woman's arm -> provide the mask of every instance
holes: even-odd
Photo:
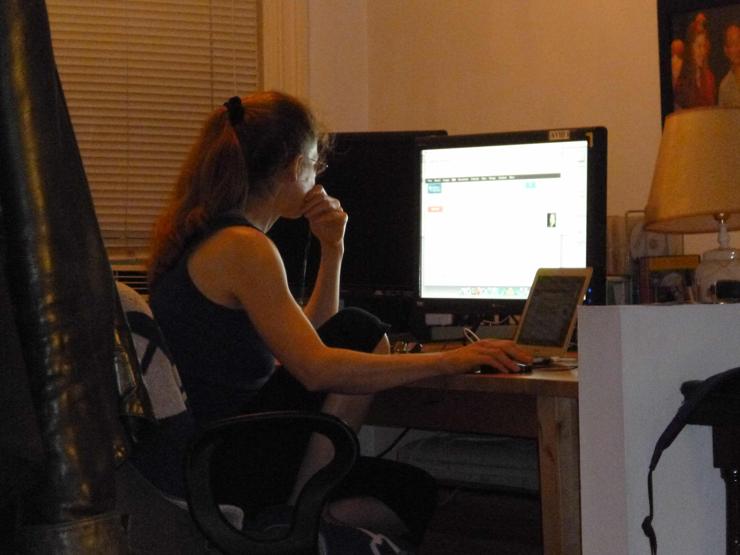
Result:
[[[251,228],[230,228],[217,234],[196,255],[204,258],[193,260],[198,267],[218,268],[219,288],[225,287],[234,300],[246,310],[255,327],[276,357],[310,390],[324,390],[342,393],[371,393],[431,376],[466,372],[481,364],[487,364],[503,371],[514,371],[518,369],[512,359],[530,362],[530,357],[511,342],[484,340],[456,350],[438,353],[414,355],[377,355],[327,347],[321,341],[312,325],[290,294],[284,268],[276,248],[264,235]],[[200,288],[205,285],[194,275],[194,280]],[[211,252],[219,259],[206,260]]]
[[[309,300],[303,311],[316,329],[338,311],[341,267],[344,251],[344,234],[348,217],[342,209],[338,200],[327,195],[322,186],[316,185],[305,197],[303,213],[309,223],[311,232],[319,241],[321,254],[319,267],[314,287]]]

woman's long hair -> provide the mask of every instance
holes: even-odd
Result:
[[[316,121],[308,108],[296,98],[280,92],[271,91],[252,94],[241,99],[244,115],[232,124],[227,107],[219,107],[209,116],[183,164],[168,206],[155,223],[149,267],[149,281],[152,286],[161,275],[173,266],[183,253],[190,239],[207,228],[212,220],[222,214],[235,211],[244,212],[248,198],[259,198],[270,194],[275,176],[284,169],[301,153],[310,139],[322,142],[323,136]]]
[[[682,65],[674,89],[674,101],[677,106],[683,108],[688,108],[707,104],[702,100],[697,80],[697,75],[699,68],[694,55],[694,46],[698,39],[703,36],[709,44],[709,37],[704,19],[697,16],[688,27]],[[709,62],[706,59],[705,64]]]

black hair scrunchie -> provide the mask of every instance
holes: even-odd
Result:
[[[240,96],[234,96],[230,98],[223,104],[227,109],[230,123],[234,126],[241,122],[243,122],[244,118],[244,108],[242,104]]]

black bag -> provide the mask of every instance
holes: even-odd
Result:
[[[738,415],[740,415],[740,379],[733,382],[733,378],[740,378],[740,366],[712,376],[702,381],[685,382],[681,388],[685,398],[675,415],[657,441],[649,464],[648,483],[649,513],[642,522],[642,530],[649,540],[652,554],[657,554],[657,539],[652,524],[654,514],[653,505],[653,497],[652,474],[656,467],[663,451],[669,447],[687,423],[708,424],[712,415],[716,415],[716,397],[730,395],[737,396]]]

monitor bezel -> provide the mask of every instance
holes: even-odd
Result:
[[[602,126],[560,128],[446,136],[421,138],[416,141],[417,150],[416,179],[419,206],[421,206],[421,173],[422,151],[433,149],[456,148],[571,141],[587,141],[587,227],[586,266],[593,268],[593,275],[586,299],[585,304],[605,304],[606,294],[606,192],[607,170],[607,129]],[[476,314],[478,318],[487,318],[491,315],[517,315],[522,313],[526,299],[464,299],[423,297],[421,293],[421,234],[416,241],[417,262],[417,297],[419,306],[426,312],[452,312],[458,314]]]

